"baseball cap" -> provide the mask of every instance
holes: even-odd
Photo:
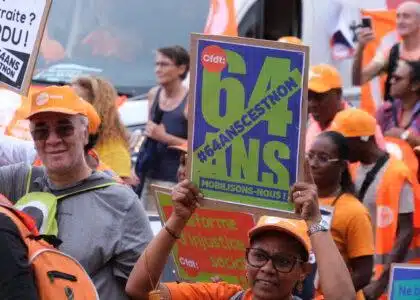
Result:
[[[70,86],[66,85],[67,86],[49,86],[39,91],[32,94],[30,98],[31,105],[30,110],[28,114],[27,119],[39,113],[46,112],[54,112],[66,114],[71,115],[75,115],[79,114],[87,116],[86,105],[83,99],[78,96],[74,90]]]
[[[329,91],[335,88],[342,88],[342,81],[341,76],[337,69],[330,65],[326,64],[318,64],[320,65],[311,66],[309,72],[309,76],[308,89],[317,93],[324,93]]]
[[[292,44],[299,45],[303,45],[303,44],[302,40],[294,36],[285,36],[281,37],[277,40],[280,42]]]
[[[310,239],[307,233],[308,228],[304,220],[291,219],[269,216],[262,216],[259,220],[256,226],[251,229],[248,234],[250,239],[256,235],[266,231],[274,231],[283,232],[291,236],[299,242],[300,242],[306,251],[309,258],[311,251],[311,246]]]
[[[96,110],[93,106],[92,104],[91,104],[87,101],[83,99],[82,100],[83,102],[86,107],[86,115],[88,119],[88,130],[89,134],[95,134],[98,132],[100,124],[101,124],[101,120]]]
[[[344,136],[349,138],[352,137],[361,137],[362,140],[367,141],[370,136],[375,136],[377,123],[375,118],[365,111],[361,109],[355,108],[348,108],[337,113],[333,120],[331,124],[330,130],[339,132]]]
[[[186,142],[180,145],[170,146],[169,148],[175,149],[179,150],[183,152],[187,152],[188,147],[188,143]]]

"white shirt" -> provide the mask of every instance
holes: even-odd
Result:
[[[36,152],[33,141],[27,141],[23,140],[10,136],[5,135],[0,133],[0,166],[4,166],[23,162],[31,165],[34,161],[36,156]]]

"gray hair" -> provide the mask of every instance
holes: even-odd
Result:
[[[89,120],[86,116],[82,115],[78,115],[80,122],[86,129],[88,129],[89,121]]]

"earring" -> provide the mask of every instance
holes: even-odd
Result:
[[[299,280],[296,286],[296,289],[300,295],[303,291],[303,281],[301,280]]]

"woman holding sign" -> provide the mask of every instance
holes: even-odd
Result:
[[[249,231],[250,245],[244,254],[246,262],[246,272],[250,288],[244,291],[241,287],[223,282],[213,283],[171,283],[159,284],[159,278],[172,248],[192,215],[202,196],[197,188],[189,181],[185,180],[174,187],[172,196],[173,200],[174,211],[159,234],[153,239],[136,264],[127,282],[126,292],[133,299],[185,299],[192,300],[210,299],[233,300],[275,300],[298,299],[291,294],[295,286],[299,286],[310,271],[310,266],[307,262],[311,250],[317,256],[320,279],[326,299],[354,299],[355,291],[348,271],[340,255],[328,230],[321,219],[317,194],[308,163],[305,163],[305,182],[301,182],[294,185],[291,191],[291,197],[296,206],[296,211],[304,220],[297,220],[263,216],[256,226]]]
[[[347,163],[349,151],[345,137],[338,133],[329,131],[331,132],[325,132],[318,136],[307,154],[307,158],[309,162],[315,183],[317,184],[320,205],[327,206],[334,210],[331,226],[331,230],[333,238],[339,250],[351,273],[354,286],[357,292],[369,283],[372,275],[374,248],[372,227],[369,214],[365,207],[354,195],[354,186],[349,172]],[[363,292],[357,293],[357,299],[363,299]],[[321,291],[318,289],[318,299],[322,299]]]

